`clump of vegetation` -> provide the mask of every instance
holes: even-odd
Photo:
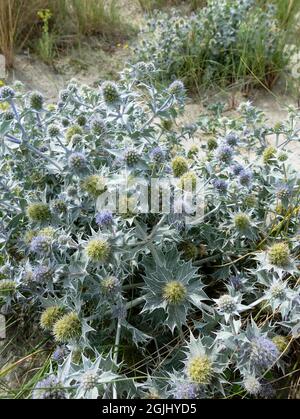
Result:
[[[51,63],[58,51],[78,41],[83,37],[97,35],[111,39],[121,39],[128,35],[130,26],[120,17],[118,0],[25,0],[1,0],[0,5],[0,52],[5,56],[7,69],[13,66],[15,53],[26,46],[33,48],[45,62]]]
[[[96,90],[71,80],[54,107],[47,108],[43,97],[37,93],[24,92],[21,84],[0,88],[0,101],[9,107],[0,113],[1,155],[0,208],[1,224],[0,311],[7,317],[8,335],[18,321],[23,332],[18,336],[40,336],[33,352],[43,351],[50,354],[36,371],[27,375],[18,389],[4,380],[5,397],[62,398],[178,398],[285,397],[289,386],[291,395],[295,390],[292,384],[299,360],[299,211],[300,184],[299,173],[290,166],[287,151],[283,160],[280,156],[289,142],[298,140],[296,124],[300,117],[295,109],[291,109],[287,120],[273,128],[267,125],[261,112],[248,103],[242,104],[234,118],[222,117],[220,108],[203,117],[193,126],[177,125],[178,118],[185,105],[185,87],[177,80],[165,89],[157,89],[154,83],[157,70],[153,64],[140,63],[124,70],[118,83],[105,82]],[[196,134],[215,139],[215,147],[206,146],[201,153],[189,153],[184,144]],[[153,179],[167,183],[147,210],[141,197],[154,194]],[[5,351],[9,363],[2,368],[0,376],[3,381],[21,362],[10,364],[9,347]],[[279,133],[278,143],[267,160],[264,153],[269,137]],[[251,147],[254,157],[250,162],[244,156],[245,147]],[[122,192],[119,201],[127,205],[114,205],[115,189]],[[170,211],[162,211],[166,196],[170,197]],[[165,130],[166,119],[175,123]],[[182,187],[188,179],[193,188]],[[143,185],[148,187],[146,195],[142,193]]]
[[[229,0],[209,0],[206,7],[201,8],[191,15],[183,16],[177,9],[170,13],[158,11],[148,19],[147,26],[139,40],[135,53],[138,60],[148,61],[152,60],[159,69],[159,77],[161,81],[171,80],[174,76],[182,78],[188,87],[196,87],[214,85],[226,86],[230,84],[264,84],[270,89],[287,64],[287,57],[284,53],[284,48],[287,32],[278,17],[275,4],[260,5],[254,0],[233,1]]]
[[[202,7],[206,4],[206,0],[139,0],[139,3],[142,9],[147,12],[150,12],[156,9],[164,8],[168,7],[184,5],[184,6],[188,6],[190,10],[194,10],[200,7]]]

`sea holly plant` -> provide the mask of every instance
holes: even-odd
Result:
[[[81,85],[74,79],[60,92],[58,102],[50,105],[39,92],[27,92],[21,83],[0,89],[0,100],[7,105],[0,115],[1,178],[0,183],[0,294],[1,314],[7,316],[8,336],[25,337],[17,349],[12,338],[3,355],[10,366],[10,356],[26,356],[19,348],[27,348],[32,354],[30,335],[50,357],[38,359],[38,374],[23,383],[18,396],[30,398],[160,398],[285,397],[280,381],[295,374],[299,333],[299,174],[291,164],[287,144],[299,141],[299,113],[290,108],[288,120],[270,128],[261,112],[248,103],[241,104],[237,115],[224,117],[221,106],[213,106],[192,125],[179,123],[184,108],[186,93],[183,83],[178,79],[166,87],[157,88],[154,78],[158,70],[153,63],[140,63],[124,69],[117,82],[106,81],[97,88]],[[9,396],[17,391],[3,372],[2,376]]]

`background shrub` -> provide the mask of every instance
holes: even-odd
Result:
[[[217,84],[223,86],[248,82],[254,84],[263,84],[270,88],[284,68],[287,62],[287,58],[283,52],[286,38],[286,34],[277,18],[276,6],[269,4],[265,7],[257,5],[255,0],[232,1],[226,0],[219,1],[211,0],[205,7],[197,11],[191,16],[183,16],[175,10],[170,14],[158,12],[148,20],[147,27],[135,51],[138,60],[154,60],[160,71],[160,80],[170,80],[173,76],[183,78],[188,86],[199,87],[203,85]]]

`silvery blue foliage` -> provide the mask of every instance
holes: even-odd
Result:
[[[299,120],[299,113],[293,108],[280,128],[280,151],[274,150],[272,160],[265,159],[266,138],[279,130],[266,125],[263,114],[248,102],[240,107],[238,117],[220,117],[220,106],[214,107],[192,127],[180,126],[178,117],[184,109],[185,89],[179,80],[166,88],[157,89],[153,83],[156,67],[146,62],[142,65],[126,67],[117,83],[106,83],[97,90],[72,81],[60,95],[59,103],[49,107],[39,93],[0,91],[15,116],[7,118],[7,111],[0,113],[1,174],[0,189],[0,247],[0,302],[2,310],[18,322],[21,311],[31,319],[24,328],[39,327],[41,341],[48,340],[52,349],[51,364],[32,394],[39,398],[84,398],[135,397],[204,398],[229,397],[236,392],[248,397],[263,397],[265,373],[276,380],[292,367],[293,355],[288,359],[276,345],[275,336],[288,337],[291,346],[300,332],[299,319],[299,174],[280,153],[290,141],[300,141],[295,122]],[[141,183],[150,186],[153,178],[172,182],[168,190],[173,209],[181,206],[182,212],[165,213],[162,208],[163,193],[159,196],[156,210],[141,210]],[[201,180],[196,197],[203,193],[203,211],[193,217],[190,195],[181,189],[184,178]],[[201,154],[189,153],[184,144],[191,140],[197,145],[197,138],[203,138]],[[121,184],[126,195],[119,203],[122,209],[112,207],[114,192]],[[256,155],[252,161],[246,160],[243,150],[248,148]],[[206,142],[207,134],[213,140],[213,147]]]

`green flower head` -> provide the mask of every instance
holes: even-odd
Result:
[[[41,327],[45,330],[52,330],[54,325],[64,314],[64,310],[62,307],[56,306],[51,306],[46,309],[42,314],[40,319],[40,323]]]
[[[289,343],[289,338],[286,336],[281,335],[277,335],[273,337],[272,341],[276,346],[280,353],[284,352],[287,348]]]
[[[200,355],[193,358],[188,362],[187,367],[187,373],[190,380],[195,383],[201,385],[205,385],[209,383],[211,379],[213,370],[212,365],[212,363],[207,355]]]
[[[16,289],[16,284],[14,281],[8,280],[2,279],[4,280],[0,280],[0,297],[6,297],[11,296],[15,293]]]
[[[289,265],[290,261],[290,253],[289,248],[287,244],[283,242],[279,243],[275,243],[268,251],[268,256],[269,262],[273,265],[283,268]]]
[[[68,342],[74,339],[78,339],[81,336],[82,328],[81,322],[78,316],[74,311],[70,313],[66,314],[55,323],[53,327],[53,333],[56,341],[61,342]]]
[[[265,148],[263,155],[263,160],[265,164],[269,164],[273,161],[276,156],[276,148],[272,146]]]
[[[97,263],[106,262],[109,257],[111,253],[111,247],[107,240],[99,238],[95,239],[91,239],[88,243],[86,247],[86,253],[88,258],[93,262]]]
[[[181,176],[179,183],[179,187],[182,189],[190,189],[194,190],[196,189],[197,181],[197,177],[195,173],[191,172],[188,172]]]
[[[249,229],[251,225],[249,216],[247,214],[243,213],[239,213],[234,216],[234,224],[237,230],[241,232]]]
[[[81,185],[83,190],[89,194],[91,196],[95,198],[99,197],[106,190],[106,186],[104,178],[98,175],[92,175],[87,177],[83,180]]]
[[[172,167],[173,173],[175,177],[180,177],[185,174],[188,170],[188,163],[186,159],[184,157],[178,156],[179,157],[175,157],[172,161]]]
[[[164,286],[163,291],[163,298],[170,304],[179,304],[183,302],[186,296],[187,292],[186,288],[181,282],[175,281],[171,281]]]
[[[34,203],[30,205],[29,205],[27,209],[27,216],[32,220],[30,221],[38,222],[42,222],[49,221],[51,217],[51,213],[49,208],[47,204],[41,203]]]

